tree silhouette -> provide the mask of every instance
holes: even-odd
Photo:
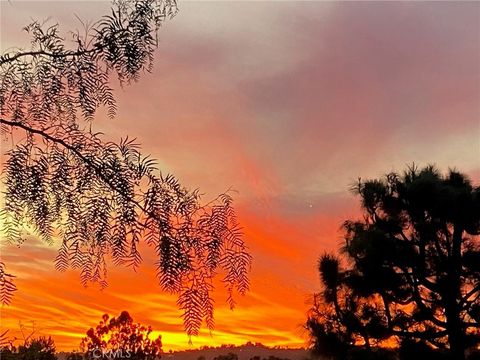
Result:
[[[117,143],[103,141],[101,135],[93,131],[94,117],[100,107],[106,107],[109,118],[115,117],[116,105],[110,82],[115,75],[123,86],[138,80],[142,72],[151,70],[157,42],[157,31],[164,21],[176,13],[176,0],[130,0],[114,2],[111,14],[103,17],[95,24],[85,27],[85,33],[75,32],[67,40],[61,37],[58,24],[50,26],[34,22],[24,29],[31,35],[31,50],[14,49],[0,57],[0,119],[1,131],[5,139],[12,139],[3,164],[4,205],[1,211],[2,229],[8,242],[19,245],[25,240],[24,232],[32,231],[49,244],[58,238],[62,241],[56,261],[56,268],[62,271],[71,266],[80,269],[81,283],[97,282],[106,287],[107,258],[111,257],[114,263],[137,267],[142,259],[138,249],[141,241],[153,247],[158,257],[156,265],[159,282],[162,289],[179,295],[178,305],[182,309],[186,331],[190,335],[196,335],[204,319],[209,328],[213,328],[212,278],[219,272],[223,273],[230,305],[234,306],[232,295],[235,290],[242,294],[248,290],[248,274],[251,258],[244,243],[229,193],[222,194],[209,203],[203,204],[198,191],[190,191],[170,175],[162,176],[154,160],[141,154],[138,144],[127,138]],[[0,300],[8,304],[15,287],[3,264],[0,268]]]
[[[345,240],[342,249],[343,257],[326,254],[319,259],[319,269],[324,290],[322,294],[318,295],[309,316],[307,327],[310,331],[315,346],[319,351],[322,344],[329,343],[329,349],[341,353],[355,345],[361,345],[368,349],[396,339],[418,344],[440,349],[449,349],[451,356],[456,359],[465,359],[465,349],[480,344],[480,244],[478,236],[480,231],[480,187],[474,187],[464,174],[451,170],[443,177],[433,165],[420,170],[413,166],[400,175],[392,173],[379,180],[359,181],[353,191],[360,196],[364,217],[361,221],[348,221],[344,222]]]
[[[134,323],[132,318],[127,311],[123,311],[117,318],[110,318],[107,314],[103,315],[102,319],[95,328],[91,328],[87,331],[86,336],[81,343],[81,347],[85,354],[85,359],[112,358],[129,358],[133,360],[152,360],[161,356],[162,348],[161,335],[155,338],[151,337],[152,330],[151,326],[145,326],[138,323]]]

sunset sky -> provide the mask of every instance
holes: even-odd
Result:
[[[306,334],[302,328],[312,292],[320,290],[316,262],[322,252],[336,249],[341,239],[340,225],[346,218],[358,216],[358,201],[347,190],[356,179],[377,177],[392,170],[400,171],[413,162],[421,166],[434,162],[442,171],[454,167],[468,174],[477,185],[480,177],[480,2],[330,2],[180,1],[180,13],[160,30],[160,42],[153,73],[144,75],[138,83],[117,91],[119,114],[113,122],[99,117],[94,124],[114,141],[128,134],[142,143],[143,150],[158,159],[162,172],[175,174],[188,188],[200,188],[206,202],[229,188],[237,189],[236,206],[253,259],[250,293],[238,299],[238,308],[230,312],[221,284],[216,290],[216,327],[211,336],[205,329],[192,346],[261,342],[268,345],[305,346]],[[11,305],[1,309],[1,327],[18,336],[19,321],[28,326],[33,319],[41,334],[53,336],[59,350],[75,349],[86,330],[97,323],[105,311],[114,316],[127,309],[135,320],[151,325],[162,334],[165,350],[190,348],[174,298],[161,292],[155,277],[155,255],[149,247],[143,248],[143,264],[135,274],[131,269],[110,267],[109,286],[101,292],[97,287],[82,288],[77,271],[56,272],[53,261],[58,247],[45,245],[33,237],[19,248],[2,244],[2,260],[15,276],[18,289]],[[28,44],[28,36],[20,30],[32,19],[59,21],[64,32],[82,27],[76,17],[92,22],[109,11],[109,1],[7,2],[1,1],[1,52],[11,47]]]

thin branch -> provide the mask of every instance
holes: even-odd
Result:
[[[83,155],[80,151],[73,146],[67,143],[65,140],[57,138],[49,134],[44,131],[33,128],[23,123],[8,120],[0,118],[0,123],[11,127],[15,127],[20,128],[30,133],[39,135],[48,141],[58,144],[70,151],[79,158],[87,165],[93,169],[98,177],[102,180],[109,186],[111,190],[120,194],[126,199],[130,201],[142,211],[150,217],[154,218],[157,217],[153,214],[149,213],[145,207],[133,198],[131,198],[121,191],[111,183],[110,179],[107,178],[99,167],[92,161],[88,158]]]
[[[475,294],[475,293],[480,292],[480,285],[477,285],[470,291],[465,295],[462,298],[460,302],[459,306],[463,306],[465,304],[469,303],[468,299]]]
[[[408,331],[396,330],[392,330],[392,334],[394,335],[408,337],[413,338],[426,339],[439,338],[447,336],[447,332],[448,331],[444,330],[438,332],[432,333],[425,331],[424,332],[420,331]]]
[[[60,53],[53,53],[47,52],[43,50],[36,51],[20,52],[13,54],[15,55],[6,54],[0,57],[0,65],[2,65],[13,62],[18,59],[31,56],[32,57],[45,56],[58,59],[59,58],[63,58],[74,57],[79,56],[98,51],[101,51],[105,46],[99,45],[92,49],[79,50]]]

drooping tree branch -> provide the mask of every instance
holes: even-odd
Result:
[[[120,193],[123,197],[128,197],[128,194],[124,193],[120,188],[115,187],[111,180],[103,173],[101,168],[95,164],[92,160],[84,155],[74,146],[73,146],[65,141],[67,140],[53,136],[44,130],[35,129],[23,123],[10,121],[0,118],[0,124],[4,124],[13,128],[18,128],[22,129],[31,134],[35,134],[40,136],[47,141],[60,145],[66,149],[71,152],[80,159],[89,167],[94,170],[97,176],[105,182],[109,186],[112,191]],[[154,214],[149,214],[145,207],[133,198],[129,198],[129,201],[132,201],[141,211],[150,216]]]
[[[183,312],[185,328],[189,335],[197,335],[203,321],[213,328],[212,279],[220,273],[227,289],[229,305],[234,306],[233,292],[244,294],[249,288],[248,274],[251,261],[233,206],[233,200],[228,192],[203,205],[198,190],[190,191],[171,175],[162,176],[154,160],[141,154],[139,145],[127,138],[119,143],[105,142],[93,132],[95,114],[99,108],[106,107],[108,116],[114,118],[116,111],[115,95],[110,84],[112,72],[124,84],[138,80],[142,72],[151,70],[157,45],[157,31],[165,19],[176,13],[176,0],[115,0],[112,14],[102,17],[83,37],[75,33],[72,39],[77,48],[68,48],[66,40],[60,36],[58,24],[47,28],[35,21],[25,28],[32,35],[32,48],[3,55],[0,59],[0,126],[2,134],[17,135],[16,129],[27,132],[27,136],[5,151],[6,161],[3,165],[4,205],[0,212],[5,238],[14,243],[22,243],[22,231],[31,231],[50,244],[55,236],[62,241],[56,261],[56,269],[79,268],[81,283],[97,282],[106,287],[107,258],[111,257],[115,264],[137,267],[143,261],[138,247],[142,241],[153,248],[158,258],[156,264],[158,281],[162,289],[178,295],[178,306]],[[91,130],[83,130],[85,119]]]

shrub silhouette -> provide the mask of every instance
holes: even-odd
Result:
[[[213,358],[213,360],[238,360],[238,355],[230,352],[231,353],[229,353],[225,355],[220,355]]]
[[[66,356],[66,360],[83,360],[84,358],[83,354],[76,352],[71,352]]]
[[[17,347],[13,346],[6,346],[0,349],[0,358],[3,360],[57,360],[55,353],[56,349],[54,341],[51,337],[39,337],[29,339],[23,344]]]

